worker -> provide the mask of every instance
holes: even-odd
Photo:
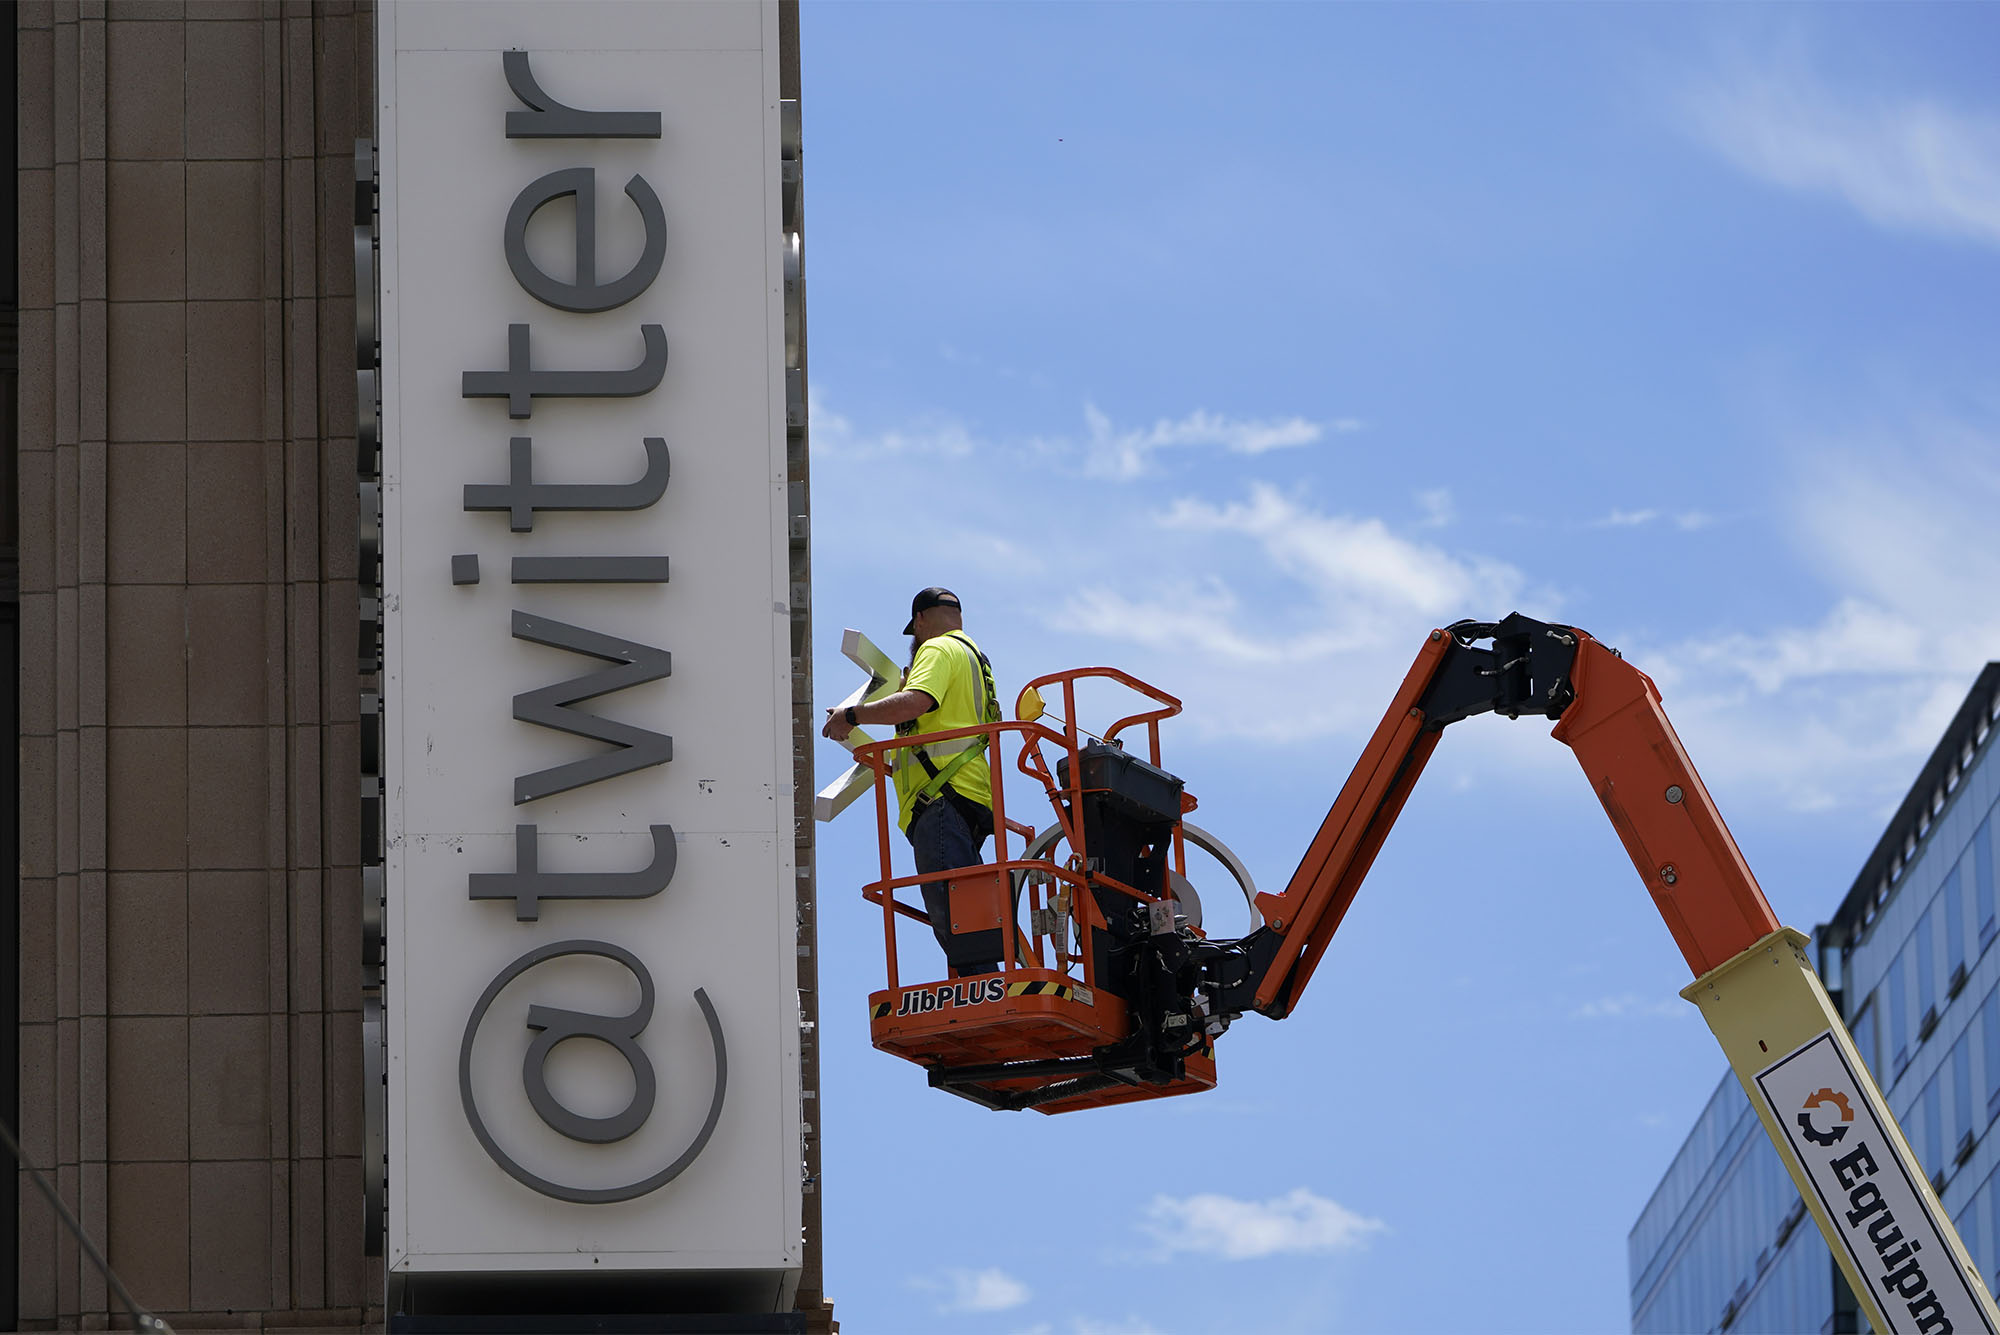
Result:
[[[871,702],[828,710],[822,735],[839,742],[859,724],[894,724],[900,737],[998,722],[1000,715],[990,663],[963,629],[961,602],[951,590],[932,586],[915,594],[904,634],[912,637],[911,659],[899,691]],[[991,780],[984,736],[971,736],[902,748],[892,752],[900,824],[912,846],[919,876],[979,865],[982,845],[993,831]],[[994,930],[954,934],[951,923],[948,879],[923,882],[922,895],[935,935],[957,977],[996,971],[1001,932]]]

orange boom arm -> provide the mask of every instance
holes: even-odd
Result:
[[[1499,623],[1462,622],[1431,633],[1283,893],[1256,897],[1263,924],[1233,946],[1230,961],[1211,961],[1211,978],[1224,1015],[1255,1011],[1280,1019],[1294,1007],[1447,725],[1476,713],[1531,714],[1558,720],[1552,734],[1576,755],[1695,976],[1701,976],[1780,928],[1778,922],[1666,716],[1650,679],[1586,633],[1515,615]]]
[[[1805,953],[1806,939],[1778,922],[1662,709],[1652,681],[1586,633],[1514,615],[1499,623],[1461,623],[1431,634],[1283,894],[1256,898],[1263,923],[1237,942],[1204,943],[1193,951],[1203,991],[1221,1024],[1250,1009],[1282,1019],[1305,987],[1446,725],[1475,713],[1532,714],[1557,720],[1551,735],[1571,748],[1696,979],[1682,994],[1700,1008],[1872,1328],[1935,1335],[1956,1330],[2000,1335],[2000,1316],[1971,1259]],[[1890,1264],[1878,1214],[1889,1220],[1902,1249]],[[1829,1131],[1819,1120],[1830,1107],[1840,1119]],[[1921,1248],[1929,1259],[1922,1266],[1908,1260]]]

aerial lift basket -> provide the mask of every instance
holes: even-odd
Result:
[[[1021,691],[1013,720],[867,743],[853,753],[873,774],[881,874],[862,894],[882,907],[887,985],[869,997],[871,1038],[877,1048],[927,1067],[930,1083],[989,1107],[1060,1112],[1206,1090],[1215,1084],[1214,1047],[1199,1009],[1146,1019],[1145,1007],[1174,1003],[1140,965],[1136,944],[1161,933],[1202,940],[1199,901],[1186,877],[1186,842],[1210,849],[1252,894],[1240,862],[1182,817],[1196,806],[1179,779],[1162,768],[1159,723],[1180,712],[1180,701],[1115,668],[1087,667],[1039,677]],[[981,736],[994,799],[994,862],[927,876],[893,874],[890,775],[904,747]],[[930,914],[897,894],[935,881],[947,881],[954,933],[993,932],[1002,963],[995,973],[904,982],[897,941],[899,917],[929,926]],[[1077,682],[1096,678],[1129,688],[1148,704],[1093,737],[1077,725]],[[1055,819],[1043,832],[1008,817],[1003,780],[1007,761],[1041,786]],[[1061,700],[1060,731],[1043,720],[1043,693]],[[1143,730],[1144,758],[1125,750],[1124,737]]]

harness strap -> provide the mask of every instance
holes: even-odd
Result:
[[[973,758],[982,754],[989,739],[981,735],[940,767],[930,756],[924,745],[907,748],[927,772],[927,781],[913,794],[911,809],[913,817],[940,794],[959,770]],[[987,724],[999,722],[1000,716],[990,662],[982,652],[959,632],[947,632],[945,636],[962,645],[976,660],[980,670],[976,678],[981,697],[980,719]]]

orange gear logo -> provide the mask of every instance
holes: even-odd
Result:
[[[1797,1116],[1797,1122],[1804,1136],[1816,1145],[1830,1146],[1843,1139],[1854,1118],[1854,1113],[1848,1095],[1829,1088],[1821,1088],[1807,1098]],[[1838,1119],[1827,1130],[1821,1130],[1815,1121],[1814,1109],[1832,1106],[1838,1112]]]

